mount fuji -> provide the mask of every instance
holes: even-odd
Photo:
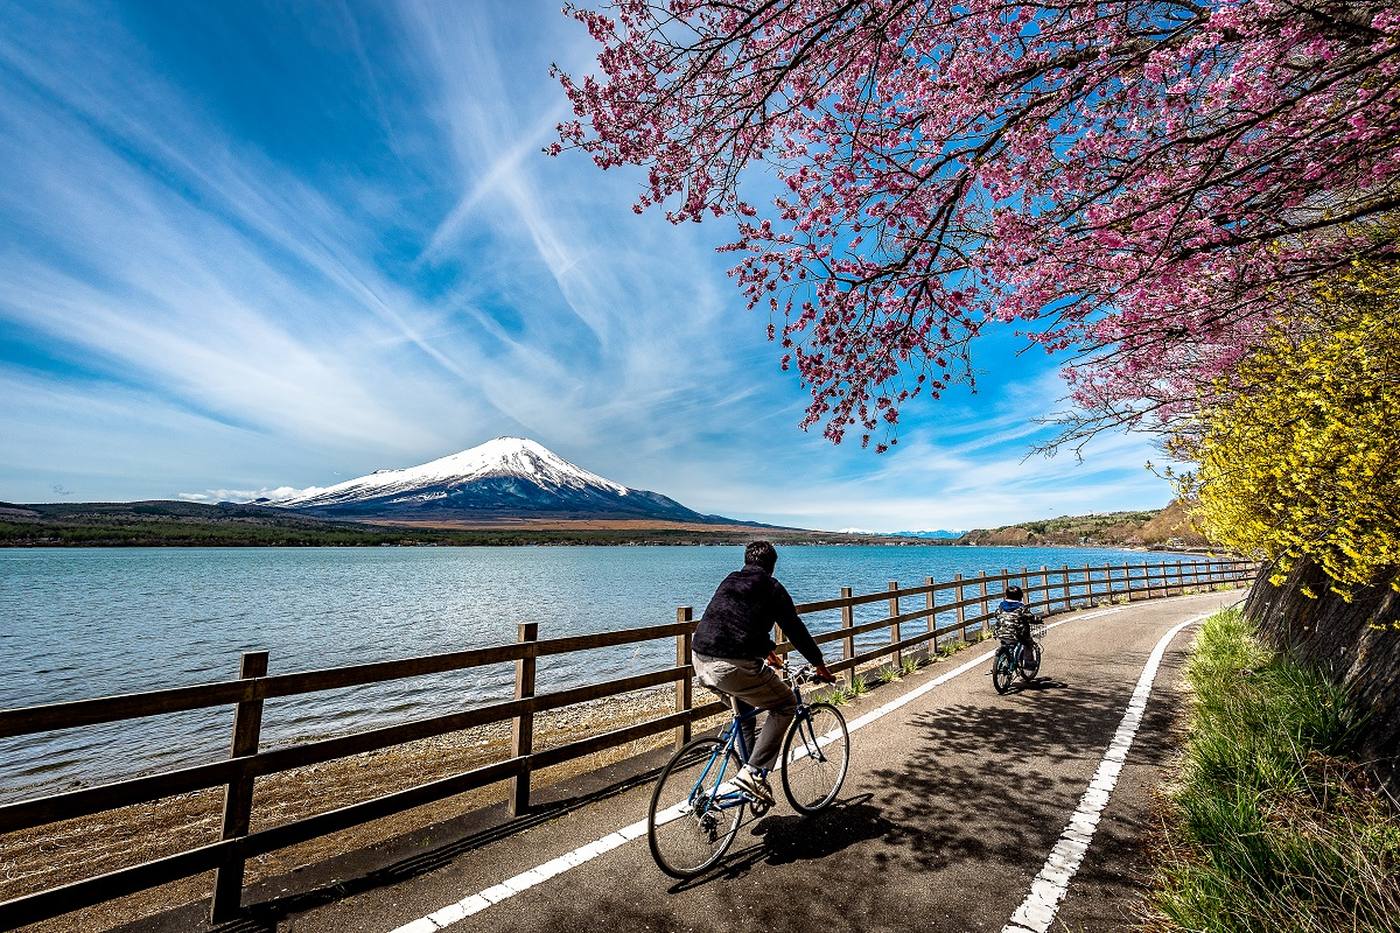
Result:
[[[418,522],[493,523],[533,520],[567,520],[657,521],[714,524],[740,524],[730,519],[696,512],[659,493],[630,488],[578,467],[531,439],[500,436],[478,446],[416,466],[382,470],[325,488],[313,487],[277,501],[259,500],[260,504],[322,517],[363,521],[385,520]]]

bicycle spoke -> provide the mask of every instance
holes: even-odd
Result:
[[[649,839],[653,854],[662,869],[673,876],[687,877],[704,869],[721,857],[737,832],[743,813],[744,801],[726,782],[738,768],[737,757],[715,739],[696,741],[676,757],[659,778],[653,797],[649,822]]]
[[[849,758],[849,737],[839,712],[829,705],[817,704],[795,722],[784,743],[782,781],[790,803],[801,812],[809,812],[826,806],[835,798],[845,777]]]

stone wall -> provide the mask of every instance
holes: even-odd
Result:
[[[1392,786],[1400,790],[1400,595],[1388,583],[1356,592],[1350,603],[1327,591],[1325,575],[1313,564],[1300,564],[1279,587],[1267,581],[1272,568],[1265,564],[1245,604],[1245,614],[1259,625],[1262,637],[1270,644],[1318,668],[1349,688],[1357,701],[1371,715],[1361,753]],[[1314,599],[1301,592],[1305,586],[1318,595]]]

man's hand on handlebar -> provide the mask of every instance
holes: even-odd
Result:
[[[836,678],[823,663],[809,668],[805,667],[795,675],[801,680],[809,679],[820,683],[831,684],[836,683]],[[768,666],[780,672],[789,670],[783,659],[774,652],[770,652],[764,662]]]

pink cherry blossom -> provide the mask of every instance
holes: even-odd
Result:
[[[1065,353],[1082,435],[1107,425],[1170,426],[1189,415],[1201,389],[1218,382],[1272,325],[1286,324],[1299,288],[1360,258],[1395,252],[1400,192],[1400,17],[1389,0],[1102,0],[1029,5],[1003,0],[616,0],[600,10],[566,8],[600,45],[597,75],[558,75],[575,112],[551,150],[582,149],[601,167],[644,165],[646,179],[635,209],[659,208],[675,223],[729,215],[736,222],[733,275],[750,304],[778,322],[771,334],[812,394],[803,427],[819,424],[835,443],[851,428],[892,437],[903,402],[973,379],[968,348],[988,321],[1014,322],[1047,351]]]

